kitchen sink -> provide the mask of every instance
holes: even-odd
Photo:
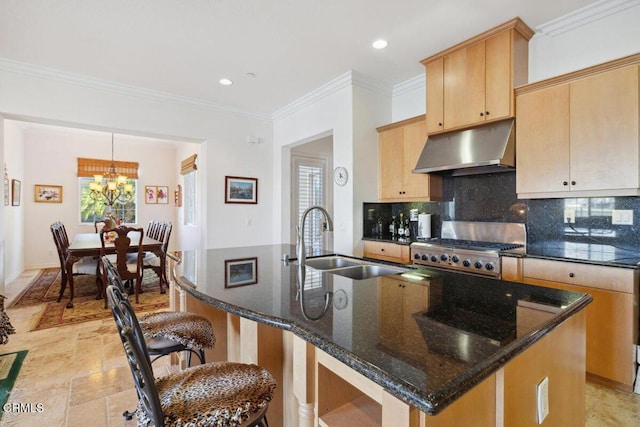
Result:
[[[333,256],[331,257],[324,257],[320,258],[306,259],[306,265],[315,269],[320,270],[330,270],[340,268],[355,266],[360,264],[354,260],[350,260],[346,258]]]
[[[362,280],[375,277],[397,274],[404,272],[407,269],[395,268],[385,266],[369,264],[360,265],[333,270],[330,273],[346,277],[357,280]]]
[[[407,271],[407,269],[380,264],[377,264],[366,261],[340,256],[329,256],[307,259],[305,262],[306,266],[317,270],[350,278],[356,280],[362,280],[374,277],[397,274]]]

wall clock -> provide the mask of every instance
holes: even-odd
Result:
[[[346,292],[342,289],[338,289],[334,294],[333,297],[334,305],[336,309],[341,310],[347,307],[348,303],[348,296]]]
[[[347,183],[348,179],[348,173],[345,167],[336,167],[334,170],[334,179],[335,183],[341,186],[343,186]]]

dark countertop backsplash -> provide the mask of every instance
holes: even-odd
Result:
[[[388,229],[392,216],[398,217],[401,211],[407,219],[411,208],[419,212],[432,214],[432,237],[439,237],[441,233],[441,223],[446,220],[525,223],[527,230],[527,245],[540,252],[540,248],[557,248],[559,244],[563,246],[597,247],[599,251],[624,252],[625,256],[640,258],[640,197],[613,197],[553,199],[517,199],[515,171],[499,173],[457,177],[445,176],[443,182],[444,202],[385,203],[364,203],[363,238],[375,238],[390,239]],[[611,225],[611,209],[622,209],[633,210],[633,225]],[[575,209],[576,223],[570,225],[563,222],[565,209]],[[383,235],[379,235],[376,225],[379,218],[383,222]]]

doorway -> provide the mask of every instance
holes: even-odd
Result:
[[[330,177],[332,162],[333,137],[329,136],[292,148],[291,154],[291,236],[297,236],[297,227],[304,212],[309,206],[323,206],[333,217],[333,195]],[[304,240],[309,252],[320,250],[331,250],[333,246],[332,233],[325,233],[323,217],[320,211],[314,210],[309,213],[306,219]]]

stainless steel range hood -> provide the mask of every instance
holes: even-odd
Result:
[[[430,136],[427,140],[413,173],[432,173],[449,174],[454,176],[507,171],[515,169],[515,137],[514,118],[500,121],[478,126],[471,129],[456,131]]]

